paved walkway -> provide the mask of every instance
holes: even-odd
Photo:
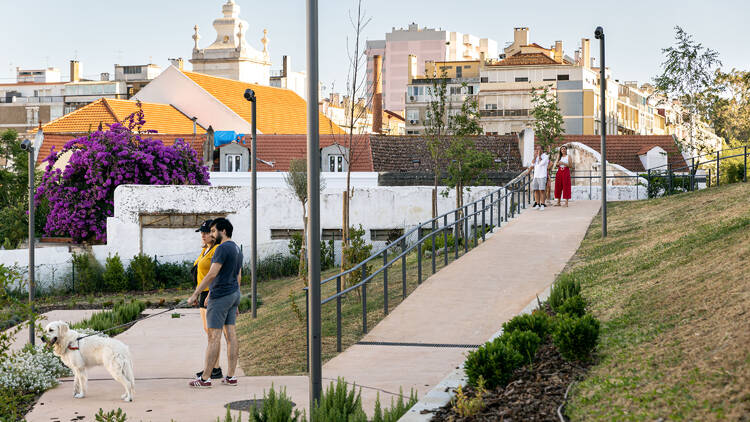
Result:
[[[371,413],[377,392],[386,407],[390,402],[391,393],[397,393],[401,386],[407,394],[413,387],[421,397],[462,362],[468,349],[431,347],[430,344],[481,344],[496,332],[502,324],[516,314],[551,283],[577,249],[593,217],[599,211],[599,202],[576,201],[568,208],[549,207],[543,212],[528,210],[506,225],[480,246],[428,279],[362,340],[372,342],[421,343],[417,346],[374,346],[354,345],[323,366],[324,385],[340,376],[363,387],[362,394],[365,410]],[[28,417],[28,421],[64,421],[85,415],[84,421],[91,420],[98,409],[123,409],[132,421],[213,421],[223,413],[223,406],[230,401],[258,398],[272,385],[285,386],[293,401],[307,409],[308,377],[242,377],[239,386],[234,388],[218,385],[208,390],[191,390],[185,384],[202,364],[205,339],[197,310],[180,310],[181,318],[172,318],[169,313],[140,322],[118,337],[130,347],[137,376],[135,402],[129,403],[120,402],[120,386],[101,368],[91,369],[88,397],[78,400],[72,398],[72,383],[68,380],[44,394]],[[226,368],[224,353],[221,366]]]

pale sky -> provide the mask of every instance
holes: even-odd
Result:
[[[679,25],[705,45],[718,51],[725,68],[750,69],[750,38],[747,21],[750,16],[750,2],[738,0],[698,1],[582,1],[420,0],[364,0],[366,9],[372,20],[364,35],[365,39],[381,39],[393,27],[406,27],[410,22],[495,39],[501,48],[512,39],[514,26],[530,27],[530,41],[547,47],[562,39],[565,53],[572,57],[582,37],[592,38],[592,57],[598,58],[599,45],[592,37],[595,26],[603,25],[607,39],[607,64],[617,79],[645,82],[658,74],[662,56],[661,49],[673,44],[674,26]],[[219,17],[223,0],[130,0],[124,3],[107,0],[40,1],[0,0],[0,82],[14,82],[16,65],[24,68],[59,67],[65,81],[68,76],[68,60],[76,58],[82,63],[84,77],[96,80],[101,72],[114,73],[114,64],[145,64],[150,61],[166,68],[170,57],[191,58],[193,25],[198,24],[201,29],[200,47],[207,47],[216,37],[211,22]],[[281,55],[291,55],[293,71],[305,70],[305,0],[236,0],[241,8],[240,17],[249,22],[247,40],[255,49],[262,50],[260,40],[264,27],[269,30],[269,49],[275,70],[281,68]],[[354,35],[348,20],[348,10],[355,6],[355,0],[320,0],[320,80],[329,88],[334,82],[337,91],[343,91],[347,71],[346,37]]]

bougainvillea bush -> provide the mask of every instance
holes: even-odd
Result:
[[[49,200],[49,213],[45,227],[46,235],[70,236],[77,242],[91,240],[106,241],[106,218],[114,214],[114,192],[116,187],[123,184],[168,185],[180,184],[189,185],[209,185],[208,169],[202,165],[196,153],[187,143],[178,139],[174,145],[169,146],[149,136],[155,132],[141,130],[145,122],[142,110],[130,116],[124,124],[114,123],[105,130],[100,129],[87,135],[67,142],[59,152],[52,150],[46,160],[47,164],[41,186],[36,190],[35,201],[45,198]],[[65,169],[53,168],[58,159],[68,151],[73,152]]]

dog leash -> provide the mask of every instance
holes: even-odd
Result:
[[[154,317],[186,306],[188,302],[185,300],[180,302],[176,305],[167,309],[154,314],[148,315],[142,318],[137,319],[126,323],[111,327],[100,331],[96,331],[92,333],[76,338],[77,347],[67,347],[71,350],[79,350],[78,343],[81,339],[93,336],[103,334],[108,331],[128,326],[152,317]]]

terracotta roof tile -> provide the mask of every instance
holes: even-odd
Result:
[[[239,81],[196,73],[183,71],[184,74],[225,105],[247,121],[251,122],[251,114],[249,102],[242,95],[247,88],[254,89],[258,102],[258,112],[257,129],[264,134],[307,134],[306,109],[306,101],[291,90],[273,87],[251,84]],[[319,117],[319,129],[321,134],[339,134],[344,132],[320,112]]]
[[[667,152],[668,163],[677,169],[684,168],[687,164],[677,146],[674,139],[671,135],[607,135],[607,161],[620,165],[631,171],[638,172],[646,171],[639,157],[643,150],[647,151],[655,146],[659,146]],[[557,144],[561,145],[570,142],[580,142],[599,152],[601,151],[601,137],[597,135],[565,135],[563,141]]]

